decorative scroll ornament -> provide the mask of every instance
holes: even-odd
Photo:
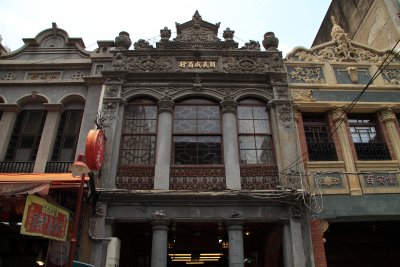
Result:
[[[380,119],[385,122],[388,121],[394,121],[396,120],[396,116],[391,107],[388,107],[383,110],[379,112]]]
[[[285,128],[287,128],[291,127],[292,123],[292,112],[289,106],[285,105],[283,105],[279,107],[278,110],[279,115],[278,116],[281,123]]]
[[[113,123],[116,117],[116,104],[110,103],[103,105],[103,109],[101,111],[97,116],[96,123],[98,125],[100,129],[104,129],[110,127]]]
[[[389,70],[385,69],[387,70],[383,70],[385,84],[394,85],[400,85],[400,69],[395,69]]]
[[[333,16],[332,21],[334,25],[331,33],[332,41],[326,44],[326,46],[321,48],[311,49],[299,48],[290,53],[286,58],[290,61],[307,61],[330,62],[358,62],[375,63],[382,62],[387,57],[387,53],[379,53],[371,49],[365,48],[353,43],[347,36],[344,30],[337,24]],[[400,62],[400,58],[396,58],[393,62]]]
[[[6,73],[4,76],[3,74],[2,80],[15,80],[16,78],[16,77],[15,73],[11,72]]]
[[[150,49],[154,47],[147,41],[143,39],[139,39],[138,41],[134,43],[134,49],[137,50],[146,49]]]
[[[270,68],[269,63],[267,58],[251,57],[229,57],[224,59],[223,64],[223,68],[226,72],[235,73],[266,73]]]
[[[313,91],[312,89],[303,89],[301,90],[292,90],[291,93],[293,100],[297,102],[301,102],[303,101],[310,102],[314,102],[315,100],[312,95]]]
[[[323,83],[325,82],[323,78],[321,76],[321,68],[319,67],[295,67],[289,74],[292,80],[303,81],[301,82],[310,83]]]
[[[170,57],[153,56],[147,55],[149,56],[145,56],[131,57],[127,59],[126,68],[126,70],[137,72],[167,72],[172,70],[172,62]]]

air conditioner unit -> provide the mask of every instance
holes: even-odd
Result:
[[[113,237],[111,237],[111,241],[109,241],[107,248],[106,267],[119,267],[119,263],[120,253],[121,242],[119,238]]]

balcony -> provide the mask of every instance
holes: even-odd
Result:
[[[33,171],[35,162],[33,161],[24,162],[10,161],[1,161],[0,164],[0,173],[32,173]]]
[[[45,170],[45,173],[65,173],[69,172],[68,167],[74,163],[72,161],[68,161],[66,162],[47,162]]]
[[[391,160],[391,157],[387,147],[386,143],[379,143],[375,142],[377,143],[354,143],[358,159],[359,160]]]
[[[309,160],[312,161],[336,161],[338,160],[336,151],[334,143],[307,143],[308,155]]]

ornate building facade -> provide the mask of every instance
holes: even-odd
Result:
[[[98,180],[100,194],[97,212],[91,223],[92,245],[90,262],[102,267],[106,260],[105,241],[112,236],[121,239],[120,266],[180,266],[188,264],[203,264],[210,266],[307,266],[312,260],[307,216],[302,211],[303,192],[298,167],[290,165],[297,159],[292,103],[287,87],[287,77],[277,39],[271,32],[265,34],[263,44],[267,51],[261,51],[259,42],[251,41],[240,48],[233,40],[234,32],[228,28],[223,32],[224,41],[218,38],[219,24],[208,23],[196,12],[190,21],[177,25],[177,36],[171,40],[171,30],[166,28],[160,30],[161,39],[154,47],[144,40],[139,40],[133,44],[134,50],[130,50],[131,41],[128,33],[122,32],[110,46],[115,46],[109,54],[111,65],[103,70],[104,92],[99,125],[103,124],[107,138],[105,165]]]
[[[288,90],[287,75],[274,33],[267,32],[262,43],[266,51],[261,51],[259,41],[250,41],[241,47],[233,40],[234,30],[223,30],[223,41],[218,36],[219,24],[206,23],[197,11],[188,22],[177,24],[177,36],[171,40],[171,29],[160,29],[160,39],[154,47],[141,38],[132,45],[128,32],[122,32],[112,41],[98,41],[99,48],[92,52],[86,52],[81,38],[69,38],[67,33],[54,25],[31,39],[25,39],[25,46],[0,58],[1,91],[0,96],[2,115],[0,142],[2,182],[10,188],[19,181],[7,180],[11,172],[17,180],[28,174],[45,179],[50,189],[49,199],[73,211],[76,190],[57,191],[60,184],[68,182],[59,177],[68,177],[67,168],[77,154],[84,152],[85,138],[89,130],[98,127],[104,130],[106,138],[105,160],[102,169],[94,174],[96,190],[90,192],[93,207],[84,198],[84,209],[75,259],[98,266],[114,265],[127,266],[182,266],[188,264],[202,264],[206,266],[312,266],[313,262],[308,214],[304,204],[308,198],[302,167],[294,163],[299,157],[291,98]],[[14,266],[24,266],[16,258],[10,259],[1,247],[2,257]],[[12,238],[22,239],[15,232],[7,242],[7,249],[11,249]],[[38,192],[26,189],[18,194]],[[51,249],[41,244],[43,252]],[[16,191],[2,194],[8,197]]]
[[[378,266],[384,262],[384,266],[396,266],[399,259],[397,253],[399,247],[397,243],[400,210],[398,206],[400,188],[399,181],[400,135],[399,137],[400,61],[399,53],[382,52],[360,44],[349,39],[346,32],[332,19],[331,41],[321,44],[310,49],[296,48],[286,56],[285,63],[288,73],[289,85],[296,112],[296,122],[299,135],[299,143],[304,166],[312,194],[318,195],[322,207],[318,212],[317,219],[310,222],[312,229],[321,229],[322,235],[315,232],[312,238],[316,266]]]

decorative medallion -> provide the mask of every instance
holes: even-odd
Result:
[[[269,63],[267,58],[251,57],[237,56],[239,57],[232,57],[224,58],[223,63],[223,68],[226,72],[233,73],[265,73],[269,71],[270,70]]]
[[[82,80],[84,75],[85,74],[81,71],[79,71],[75,72],[75,73],[71,75],[71,79],[76,80]]]
[[[287,128],[291,127],[292,123],[292,112],[290,107],[286,105],[281,105],[283,106],[278,107],[278,116],[281,123],[285,128]]]
[[[172,71],[172,62],[170,57],[153,56],[147,55],[149,56],[145,56],[131,57],[127,58],[126,66],[126,70],[132,71],[135,72],[165,72]]]

